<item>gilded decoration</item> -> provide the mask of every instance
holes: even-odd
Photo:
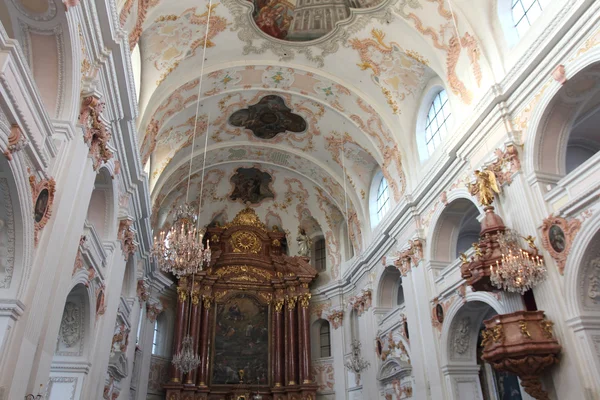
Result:
[[[265,224],[261,222],[253,208],[247,207],[239,212],[236,216],[231,223],[226,224],[224,227],[226,229],[237,226],[248,226],[252,227],[257,228],[267,233],[267,230]]]
[[[214,300],[214,296],[204,295],[202,296],[203,304],[204,308],[208,310],[209,309],[210,309]]]
[[[177,293],[179,302],[181,303],[185,303],[187,299],[188,293],[187,288],[180,286],[178,286],[177,289]]]
[[[106,125],[100,118],[104,108],[104,103],[100,101],[96,95],[83,97],[79,119],[79,123],[84,126],[84,140],[89,147],[89,153],[93,160],[93,168],[96,172],[101,164],[107,162],[113,157],[113,153],[108,147],[108,143],[111,138],[111,134],[108,130]]]
[[[262,248],[262,244],[260,239],[254,233],[247,231],[237,231],[231,236],[230,243],[232,245],[234,253],[247,253],[258,254]]]
[[[53,178],[48,179],[44,179],[36,183],[36,176],[30,175],[29,179],[34,207],[33,211],[34,225],[35,232],[34,233],[34,242],[37,247],[39,239],[39,233],[45,226],[51,216],[51,211],[54,199],[55,191],[55,186],[56,184]]]
[[[12,124],[10,128],[10,133],[8,137],[8,143],[7,148],[4,154],[8,161],[12,161],[13,157],[13,153],[21,150],[27,145],[27,141],[20,127],[16,124]]]
[[[581,222],[578,218],[568,219],[551,215],[544,220],[541,228],[542,232],[542,245],[550,254],[552,258],[556,261],[559,272],[563,276],[566,261],[571,249],[574,240],[581,227]]]
[[[300,302],[301,307],[304,308],[308,308],[310,303],[311,295],[310,293],[303,293],[305,294],[301,294],[298,298]]]
[[[486,207],[492,204],[494,200],[494,194],[500,193],[500,191],[496,177],[492,170],[484,169],[483,171],[477,170],[474,171],[475,179],[475,183],[467,183],[467,187],[471,195],[476,196],[481,205]]]
[[[285,300],[283,299],[275,299],[274,302],[275,310],[278,314],[279,313],[282,311]]]
[[[272,275],[268,271],[252,266],[243,265],[241,266],[229,266],[223,267],[219,269],[215,272],[215,275],[222,279],[227,275],[246,276],[249,274],[255,275],[259,277],[264,281],[269,281],[272,279]]]

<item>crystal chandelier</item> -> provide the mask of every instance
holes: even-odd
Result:
[[[181,348],[179,352],[173,356],[172,362],[175,367],[180,371],[185,374],[186,374],[195,369],[200,365],[201,359],[194,349],[193,346],[193,339],[188,333],[183,339]]]
[[[513,231],[508,229],[503,233],[499,233],[498,238],[501,254],[501,260],[496,260],[496,265],[491,266],[490,277],[491,283],[497,288],[512,292],[524,293],[545,280],[547,271],[543,260],[538,254],[538,250],[534,243],[534,238],[530,236],[524,238],[528,245],[530,250],[523,250],[520,245],[520,235]]]
[[[194,214],[192,209],[189,204],[184,204],[177,210],[174,224],[167,232],[163,231],[155,238],[152,253],[156,257],[162,271],[172,273],[178,278],[192,274],[198,269],[201,271],[204,263],[209,263],[211,258],[211,253],[209,240],[205,249],[202,241],[204,233],[196,228],[197,215]]]
[[[182,341],[179,351],[173,356],[172,363],[182,374],[187,374],[197,368],[201,363],[201,359],[194,347],[194,341],[190,333],[192,302],[194,287],[195,274],[202,269],[205,263],[209,266],[211,259],[211,253],[209,240],[207,240],[205,249],[203,242],[204,231],[199,228],[199,214],[201,214],[202,206],[204,178],[210,123],[210,112],[207,119],[201,183],[199,197],[199,211],[197,216],[188,202],[197,127],[204,67],[212,6],[212,0],[209,1],[207,21],[198,89],[191,148],[186,196],[185,204],[178,208],[175,215],[175,221],[167,233],[163,231],[155,238],[152,253],[157,258],[161,271],[173,273],[178,279],[187,276],[192,275],[192,283],[190,291],[186,334]]]

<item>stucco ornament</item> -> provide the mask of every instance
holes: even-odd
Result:
[[[121,243],[123,253],[124,253],[125,260],[128,260],[130,256],[134,254],[137,249],[137,245],[135,241],[135,233],[132,228],[133,221],[128,219],[120,220],[118,234],[117,236]]]
[[[100,117],[104,109],[104,104],[97,95],[91,95],[83,98],[78,122],[84,126],[84,140],[89,147],[89,154],[93,160],[93,167],[96,172],[102,163],[105,163],[113,157],[113,153],[108,147],[108,143],[111,138],[111,134],[108,130],[106,124],[102,121]]]
[[[588,294],[587,292],[588,297],[594,301],[597,301],[600,297],[600,258],[597,258],[590,261],[589,269],[590,271],[589,279]]]
[[[13,158],[13,153],[17,152],[23,149],[28,143],[20,127],[16,124],[12,124],[10,130],[10,134],[8,137],[8,144],[7,149],[4,153],[5,157],[11,162]]]
[[[327,315],[327,319],[331,324],[334,330],[338,329],[342,325],[343,321],[344,311],[342,310],[334,310]]]
[[[384,23],[389,23],[395,18],[389,6],[399,0],[384,0],[379,4],[366,10],[350,9],[348,18],[336,24],[334,29],[328,33],[314,40],[302,41],[287,41],[279,39],[259,28],[253,17],[253,3],[245,0],[224,0],[220,2],[227,8],[234,17],[233,25],[231,30],[238,31],[238,38],[244,43],[243,54],[262,54],[269,51],[279,57],[280,61],[291,61],[299,54],[303,55],[310,61],[320,67],[324,66],[325,57],[338,51],[341,45],[346,45],[349,37],[362,29],[374,20]]]
[[[465,317],[460,320],[457,325],[454,332],[454,336],[452,344],[455,352],[462,355],[466,353],[469,349],[469,345],[470,333],[471,322],[469,317]]]
[[[563,275],[566,261],[571,249],[574,240],[581,227],[581,222],[578,218],[568,219],[560,217],[556,217],[551,214],[549,217],[544,220],[541,228],[542,232],[542,245],[556,262],[560,274]]]
[[[80,310],[78,305],[72,302],[66,302],[60,327],[60,339],[68,349],[72,347],[81,340],[80,323]]]
[[[34,234],[34,242],[37,247],[39,239],[39,232],[44,228],[51,216],[52,212],[51,212],[54,199],[55,189],[56,184],[53,178],[47,179],[43,179],[38,182],[35,176],[31,175],[29,178],[30,185],[32,192],[32,196],[34,208],[33,210],[34,226],[35,231]]]

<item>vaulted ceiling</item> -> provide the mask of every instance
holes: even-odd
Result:
[[[398,203],[413,184],[410,171],[419,168],[414,133],[421,100],[427,88],[435,83],[447,87],[454,114],[466,114],[493,79],[480,39],[461,10],[465,1],[431,0],[311,0],[224,0],[202,1],[126,0],[121,9],[121,23],[128,32],[132,50],[138,45],[141,57],[140,144],[143,163],[149,162],[155,225],[167,223],[174,207],[186,201],[197,203],[202,190],[202,219],[206,224],[226,211],[230,219],[243,207],[243,199],[232,197],[239,174],[260,174],[252,169],[268,173],[270,178],[259,191],[258,178],[244,177],[247,190],[255,189],[258,197],[251,203],[264,218],[270,215],[290,231],[301,225],[328,237],[329,254],[339,258],[344,250],[342,227],[347,215],[354,249],[362,249],[371,237],[368,206],[372,177],[381,170],[389,183],[392,203]],[[187,189],[190,173],[192,177],[188,196]],[[206,42],[204,68],[202,58]],[[264,197],[272,190],[274,197]]]

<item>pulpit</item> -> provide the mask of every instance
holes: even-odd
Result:
[[[258,393],[264,400],[315,400],[317,387],[312,381],[310,373],[310,352],[309,305],[311,296],[308,288],[317,273],[305,257],[291,257],[284,254],[281,245],[286,235],[277,228],[269,229],[260,221],[253,209],[248,207],[241,211],[229,224],[207,228],[205,238],[209,239],[213,254],[209,267],[193,276],[181,278],[177,285],[178,299],[173,348],[175,354],[179,350],[184,336],[189,332],[193,339],[194,346],[201,359],[199,367],[184,375],[172,365],[168,382],[165,386],[168,400],[219,400],[243,398],[250,400]]]

